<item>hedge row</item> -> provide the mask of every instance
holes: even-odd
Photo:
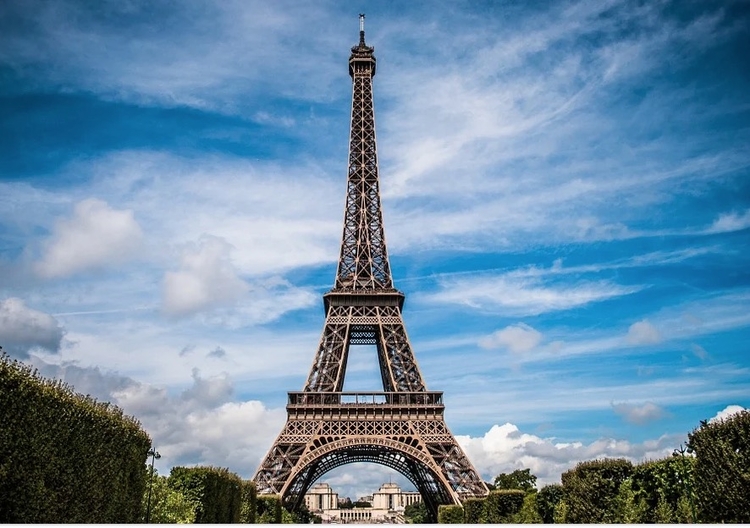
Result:
[[[440,505],[438,512],[438,523],[443,524],[481,524],[516,523],[521,522],[518,516],[522,509],[527,494],[521,490],[492,490],[485,498],[470,498],[465,501],[462,506],[454,505]]]
[[[694,479],[693,490],[699,514],[699,521],[714,523],[750,523],[750,449],[750,410],[743,410],[724,419],[703,423],[688,436],[688,448],[695,456]]]
[[[67,384],[42,378],[36,370],[10,358],[0,351],[0,484],[0,523],[136,523],[141,519],[141,504],[146,482],[145,463],[151,440],[135,419],[124,415],[118,407],[76,393]]]
[[[257,495],[256,524],[282,524],[282,505],[281,498],[276,495]]]
[[[227,524],[240,522],[243,498],[243,483],[239,476],[225,468],[217,468],[209,466],[199,467],[172,467],[168,481],[169,487],[180,492],[195,505],[195,523]]]

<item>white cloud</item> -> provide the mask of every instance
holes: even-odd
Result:
[[[248,285],[239,277],[229,258],[232,247],[221,238],[209,236],[203,236],[197,245],[192,245],[184,250],[181,259],[181,269],[177,271],[170,271],[165,274],[163,285],[163,309],[167,314],[180,316],[187,315],[226,304],[231,304],[243,297],[249,289]]]
[[[561,284],[557,283],[546,284],[539,277],[523,277],[515,276],[511,273],[495,275],[487,273],[483,273],[474,276],[445,279],[440,280],[440,291],[427,296],[427,301],[466,305],[473,308],[511,315],[536,315],[548,312],[564,310],[636,292],[641,286],[624,286],[605,281],[583,281]]]
[[[708,233],[723,233],[743,230],[750,227],[750,208],[743,213],[728,213],[720,215],[707,230]]]
[[[738,405],[728,405],[726,408],[719,412],[713,417],[708,421],[711,423],[723,420],[735,414],[747,410],[743,407]]]
[[[527,352],[535,348],[542,341],[542,334],[530,326],[523,323],[508,326],[489,335],[480,339],[479,344],[481,347],[491,349],[493,348],[504,347],[514,353]]]
[[[33,309],[26,306],[23,300],[16,298],[8,298],[0,302],[0,345],[8,354],[20,357],[27,357],[29,351],[38,348],[54,353],[59,351],[64,333],[63,329],[57,319],[50,315]]]
[[[647,402],[641,405],[622,403],[612,404],[614,411],[628,422],[641,425],[657,420],[665,416],[665,410],[651,402]]]
[[[708,358],[708,353],[705,349],[705,348],[697,344],[693,343],[690,347],[693,354],[697,357],[702,360],[704,360]]]
[[[285,414],[283,409],[269,409],[259,401],[233,401],[233,385],[226,374],[205,379],[201,378],[198,372],[194,370],[193,385],[178,395],[172,396],[164,389],[152,385],[136,384],[112,393],[113,402],[138,418],[152,438],[154,445],[163,457],[160,463],[161,467],[168,468],[178,465],[211,465],[225,467],[245,478],[251,478],[284,423]]]
[[[54,227],[51,237],[44,243],[42,257],[34,266],[36,272],[41,276],[47,278],[65,277],[83,271],[100,268],[130,259],[141,244],[142,232],[131,210],[115,210],[102,200],[91,198],[77,203],[72,218],[59,220]]]
[[[529,468],[538,478],[537,486],[559,482],[562,473],[574,467],[578,462],[606,457],[615,458],[625,458],[635,463],[649,459],[657,459],[670,455],[679,442],[678,438],[667,436],[638,443],[610,438],[601,438],[588,444],[577,442],[558,442],[553,438],[544,438],[531,434],[521,432],[516,425],[509,423],[502,425],[493,425],[490,430],[481,437],[457,436],[458,441],[471,461],[486,480],[490,480],[495,476],[503,472],[507,473],[516,469]]]
[[[154,446],[163,457],[156,463],[161,473],[168,473],[169,468],[178,465],[211,465],[225,467],[245,478],[251,478],[284,423],[285,415],[284,409],[269,409],[259,401],[235,401],[234,386],[228,375],[224,374],[204,378],[194,369],[192,384],[177,394],[172,394],[160,386],[141,383],[113,372],[103,372],[98,369],[80,367],[73,365],[50,365],[35,357],[34,363],[45,376],[52,376],[70,383],[78,391],[90,394],[102,401],[110,401],[140,421],[145,431],[151,436]]]
[[[629,344],[634,345],[647,345],[656,344],[662,341],[662,336],[658,329],[648,321],[644,319],[633,324],[629,327],[626,339]]]

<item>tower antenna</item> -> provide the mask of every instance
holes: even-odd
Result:
[[[365,39],[364,24],[365,14],[360,13],[362,14],[359,14],[360,30],[360,46],[365,46]]]

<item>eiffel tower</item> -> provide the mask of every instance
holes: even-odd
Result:
[[[290,508],[297,509],[311,485],[328,471],[348,463],[367,462],[380,464],[397,470],[415,485],[434,521],[439,504],[458,504],[465,498],[486,495],[489,491],[445,424],[442,392],[428,391],[412,351],[402,317],[405,295],[394,288],[387,253],[380,200],[372,89],[372,81],[376,68],[374,49],[365,44],[364,15],[360,15],[359,43],[350,50],[349,71],[353,84],[349,158],[343,236],[334,287],[323,296],[326,318],[321,340],[302,392],[288,392],[287,421],[253,478],[260,494],[279,494]],[[350,345],[376,345],[384,392],[342,392]]]

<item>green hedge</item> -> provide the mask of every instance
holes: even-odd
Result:
[[[688,447],[696,456],[694,471],[694,495],[699,513],[699,521],[710,523],[750,523],[750,449],[750,410],[745,410],[724,419],[712,422],[702,422],[698,428],[688,435]]]
[[[464,524],[464,515],[463,508],[459,505],[439,505],[438,510],[438,524]]]
[[[253,524],[255,523],[257,504],[257,491],[255,483],[251,481],[242,481],[242,485],[241,489],[242,499],[240,517],[240,523]]]
[[[242,481],[239,476],[231,472],[227,469],[208,466],[198,467],[175,467],[171,470],[168,484],[171,488],[179,491],[195,504],[195,523],[227,524],[239,522],[242,508]]]
[[[136,523],[141,519],[141,503],[146,483],[145,463],[151,440],[134,418],[124,415],[117,407],[77,393],[63,382],[44,379],[32,368],[10,358],[0,350],[0,477],[0,523]]]
[[[258,495],[256,502],[257,506],[256,521],[257,524],[282,524],[282,505],[281,498],[277,495]]]
[[[512,517],[519,512],[523,504],[526,493],[521,490],[492,490],[484,501],[483,522],[493,524],[515,522]]]
[[[483,518],[484,505],[485,499],[483,498],[469,498],[463,502],[464,514],[464,522],[467,524],[478,524],[482,522]]]
[[[563,497],[566,505],[566,523],[614,523],[618,516],[618,496],[621,483],[630,477],[633,471],[632,463],[624,459],[605,459],[583,462],[579,463],[575,468],[562,474]]]
[[[555,484],[542,486],[537,495],[537,510],[541,518],[543,523],[550,524],[554,522],[554,515],[555,509],[563,496],[563,490],[561,485]]]

